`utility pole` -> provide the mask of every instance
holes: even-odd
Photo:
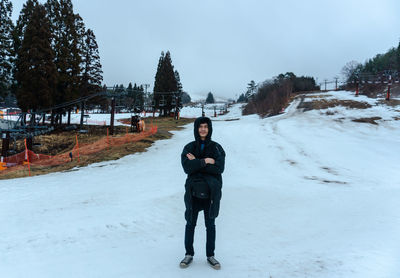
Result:
[[[329,80],[325,79],[324,78],[325,88],[325,92],[327,89],[327,81]]]

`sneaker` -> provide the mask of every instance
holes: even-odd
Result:
[[[220,269],[221,267],[220,263],[213,257],[215,256],[209,256],[211,257],[207,257],[207,260],[210,265],[215,269]]]
[[[189,265],[193,260],[193,256],[189,255],[185,255],[184,259],[180,262],[180,266],[181,268],[185,268],[189,266]]]

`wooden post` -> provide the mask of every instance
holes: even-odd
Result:
[[[113,96],[111,104],[111,112],[110,129],[110,134],[113,135],[114,133],[114,121],[115,105],[115,99]]]

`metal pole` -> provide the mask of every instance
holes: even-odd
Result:
[[[85,105],[83,101],[81,103],[81,108],[80,106],[81,110],[81,114],[80,125],[80,129],[83,129],[83,125],[84,111]]]
[[[71,108],[69,108],[68,111],[68,117],[67,124],[70,125],[71,115]]]
[[[2,147],[1,158],[1,162],[4,162],[4,158],[7,157],[8,152],[9,148],[10,132],[4,132],[6,133],[2,133]]]
[[[389,75],[388,86],[387,94],[386,99],[386,100],[390,100],[390,92],[392,80],[391,75]]]
[[[115,99],[113,96],[111,104],[111,111],[110,128],[110,134],[113,135],[114,133],[114,121],[115,105]]]

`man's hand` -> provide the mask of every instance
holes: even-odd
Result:
[[[187,154],[186,155],[189,160],[191,160],[195,159],[195,156],[193,154],[189,153]]]
[[[212,158],[205,158],[206,165],[207,164],[215,164],[215,160]]]

